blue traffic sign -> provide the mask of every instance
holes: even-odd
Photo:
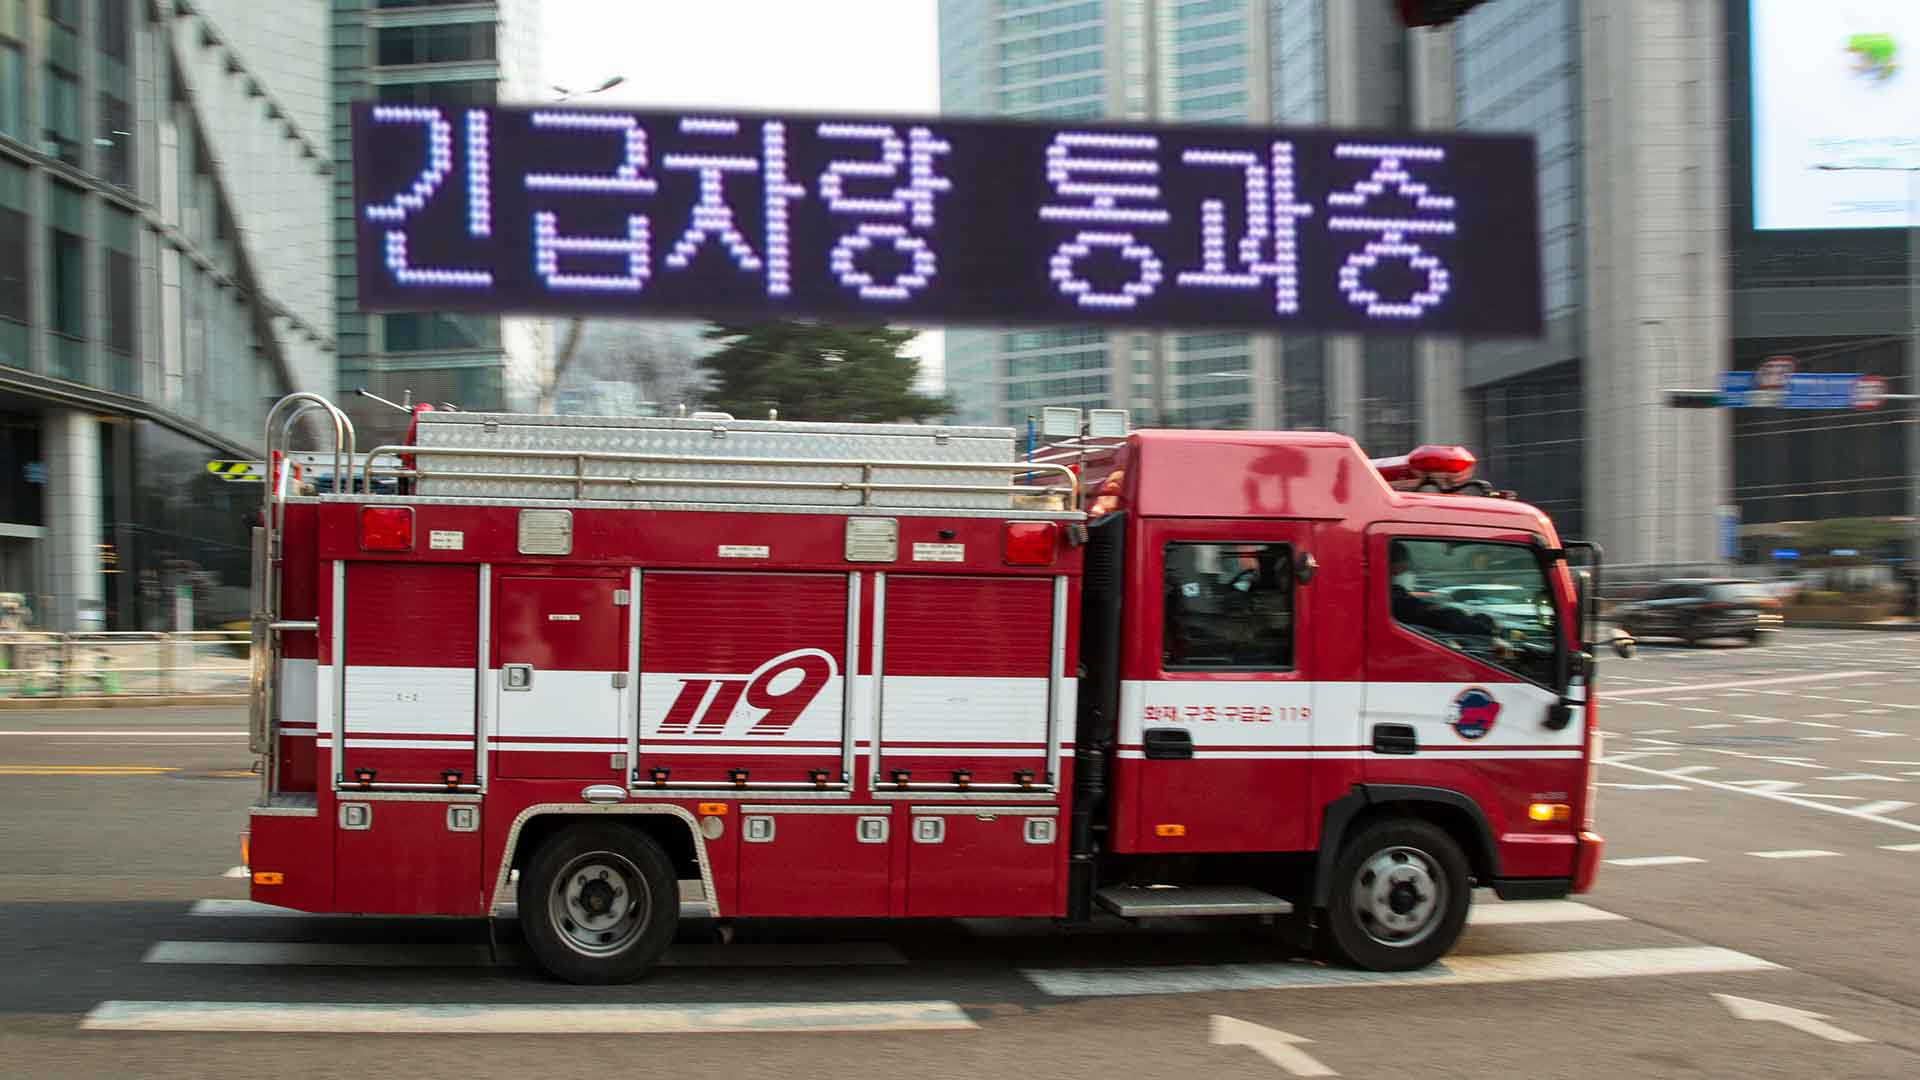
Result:
[[[1852,373],[1836,374],[1794,374],[1788,379],[1784,391],[1755,390],[1753,372],[1722,372],[1720,391],[1720,405],[1728,407],[1771,407],[1791,409],[1820,409],[1841,410],[1855,408],[1859,403],[1858,393],[1861,375]]]

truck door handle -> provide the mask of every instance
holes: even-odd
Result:
[[[1188,760],[1193,758],[1193,745],[1190,731],[1174,728],[1150,728],[1143,732],[1144,757],[1149,760]]]
[[[1372,747],[1375,754],[1412,755],[1417,753],[1418,745],[1416,731],[1411,725],[1401,724],[1375,724],[1372,730]]]
[[[533,681],[534,667],[530,664],[522,663],[502,665],[502,689],[508,691],[530,691]]]

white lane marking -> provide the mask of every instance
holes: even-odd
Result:
[[[1723,994],[1715,993],[1714,997],[1722,1003],[1734,1017],[1743,1020],[1773,1022],[1831,1042],[1853,1044],[1875,1041],[1826,1022],[1826,1015],[1772,1003]]]
[[[1907,782],[1896,777],[1871,773],[1849,773],[1825,776],[1814,779],[1825,782],[1840,782],[1873,781],[1899,783]]]
[[[660,1034],[970,1030],[978,1027],[953,1001],[886,1001],[776,1004],[602,1005],[580,1004],[370,1004],[240,1003],[205,1001],[106,1001],[87,1014],[79,1025],[86,1030],[315,1032],[361,1034]]]
[[[1864,737],[1871,738],[1882,738],[1897,737],[1902,733],[1880,731],[1871,729],[1850,729],[1851,733]]]
[[[1687,696],[1683,697],[1677,697],[1669,699],[1669,704],[1676,704],[1700,701],[1703,698],[1696,696]]]
[[[236,865],[223,872],[221,876],[224,878],[235,879],[244,879],[250,876],[248,868],[242,865]]]
[[[1044,993],[1056,997],[1107,996],[1392,985],[1423,986],[1782,970],[1780,965],[1729,949],[1709,946],[1573,951],[1448,957],[1416,972],[1371,972],[1323,967],[1302,962],[1112,968],[1022,969],[1021,973]]]
[[[1751,714],[1732,714],[1738,719],[1742,719],[1755,724],[1776,724],[1790,722],[1785,718]]]
[[[1722,710],[1692,706],[1679,706],[1684,711],[1714,715],[1719,715]]]
[[[1710,730],[1731,728],[1737,726],[1731,723],[1718,722],[1712,723],[1692,725],[1695,730]]]
[[[1674,733],[1676,729],[1647,729],[1633,734],[1644,736],[1661,735]]]
[[[1624,921],[1626,916],[1578,902],[1565,900],[1474,903],[1469,909],[1468,924],[1474,926],[1522,925],[1581,922]]]
[[[1210,1019],[1210,1045],[1245,1046],[1293,1076],[1306,1077],[1333,1077],[1339,1074],[1300,1048],[1300,1044],[1311,1044],[1313,1040],[1223,1015],[1213,1015]]]
[[[1808,719],[1816,719],[1814,720],[1845,718],[1848,714],[1840,713],[1821,713],[1817,714],[1809,714]]]
[[[1862,764],[1875,764],[1895,766],[1899,766],[1920,767],[1920,761],[1902,760],[1862,759]]]
[[[87,730],[53,729],[38,730],[32,729],[0,730],[0,736],[89,737],[95,738],[106,737],[120,738],[137,737],[198,737],[245,738],[249,732],[243,729],[150,730],[138,728],[120,729],[95,729]]]
[[[486,946],[478,944],[403,944],[229,941],[159,941],[144,954],[143,963],[211,965],[365,967],[484,967],[493,964]],[[788,944],[685,945],[672,947],[661,961],[662,966],[698,968],[895,966],[907,964],[906,957],[888,944],[875,942],[850,942],[827,944]],[[521,959],[518,950],[502,949],[502,963],[517,963]]]
[[[1651,756],[1674,756],[1678,751],[1666,750],[1643,750],[1641,751],[1625,751],[1613,754],[1604,755],[1602,760],[1611,761],[1628,761]]]
[[[1700,858],[1680,855],[1667,855],[1665,856],[1653,856],[1606,859],[1605,862],[1609,865],[1624,867],[1645,867],[1701,863],[1706,860]]]
[[[1679,693],[1821,681],[1828,681],[1836,679],[1857,679],[1862,677],[1885,675],[1880,671],[1842,671],[1751,680],[1722,682],[1706,684],[1641,687],[1613,691],[1603,697],[1617,698],[1662,693]]]
[[[1788,791],[1804,786],[1799,782],[1780,780],[1743,780],[1728,782],[1751,790],[1774,791]]]
[[[1598,786],[1605,788],[1640,791],[1677,790],[1688,790],[1684,784],[1640,784],[1599,782]]]
[[[1682,777],[1690,776],[1694,774],[1710,771],[1716,771],[1718,767],[1709,765],[1688,765],[1668,771],[1672,775]]]
[[[1880,847],[1884,850],[1907,853],[1908,852],[1920,852],[1920,843],[1913,843],[1911,844],[1903,844],[1883,845]]]
[[[1821,849],[1789,849],[1787,850],[1759,851],[1746,852],[1749,856],[1766,859],[1775,859],[1779,860],[1827,857],[1838,857],[1842,853]]]
[[[1889,713],[1891,710],[1887,708],[1868,708],[1864,709],[1856,710],[1856,714],[1861,715],[1876,715]]]
[[[1801,726],[1825,729],[1836,729],[1840,726],[1834,724],[1808,720],[1802,720],[1795,722]]]
[[[1878,815],[1892,814],[1910,808],[1915,804],[1909,801],[1891,800],[1885,800],[1868,804],[1853,808],[1860,812]]]

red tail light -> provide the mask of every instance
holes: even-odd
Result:
[[[1003,552],[1004,561],[1009,565],[1024,566],[1044,566],[1054,563],[1059,526],[1053,522],[1007,522]]]
[[[370,506],[362,508],[360,516],[360,538],[362,550],[389,552],[411,551],[413,547],[413,507]]]

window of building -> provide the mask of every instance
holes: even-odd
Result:
[[[1238,542],[1188,543],[1168,543],[1163,550],[1163,670],[1284,671],[1293,667],[1293,584],[1291,551],[1286,544]]]
[[[133,214],[111,207],[106,214],[104,237],[105,245],[103,309],[106,322],[104,343],[113,354],[114,388],[133,393],[131,356],[136,350],[137,316],[136,298],[138,227]]]
[[[30,322],[30,292],[28,284],[28,220],[26,214],[26,194],[27,170],[0,159],[0,363],[18,367],[27,367],[27,326]]]
[[[1388,600],[1393,618],[1401,625],[1461,653],[1543,685],[1555,684],[1558,636],[1556,607],[1544,567],[1532,548],[1519,544],[1447,539],[1394,539],[1389,546]]]
[[[98,151],[98,173],[110,182],[123,187],[131,187],[133,182],[133,139],[132,112],[129,104],[132,94],[130,63],[131,53],[131,6],[122,0],[97,0],[94,30],[100,61],[98,67],[97,129],[93,141]]]
[[[86,380],[87,296],[85,226],[85,194],[61,184],[53,186],[52,216],[47,232],[46,286],[50,303],[50,327],[54,332],[50,372],[58,377],[81,381]]]
[[[386,66],[490,60],[495,58],[495,24],[490,22],[422,26],[381,28],[377,37],[377,63]]]
[[[377,89],[380,102],[391,103],[452,106],[491,105],[497,102],[497,79],[384,84]]]
[[[79,79],[76,75],[49,64],[44,88],[46,150],[61,160],[77,166],[80,162],[80,98]]]
[[[28,113],[26,99],[25,0],[0,0],[0,133],[20,139],[28,138]]]
[[[490,317],[424,313],[420,314],[391,314],[384,317],[384,351],[391,352],[453,351],[497,348],[500,343],[498,319]]]

